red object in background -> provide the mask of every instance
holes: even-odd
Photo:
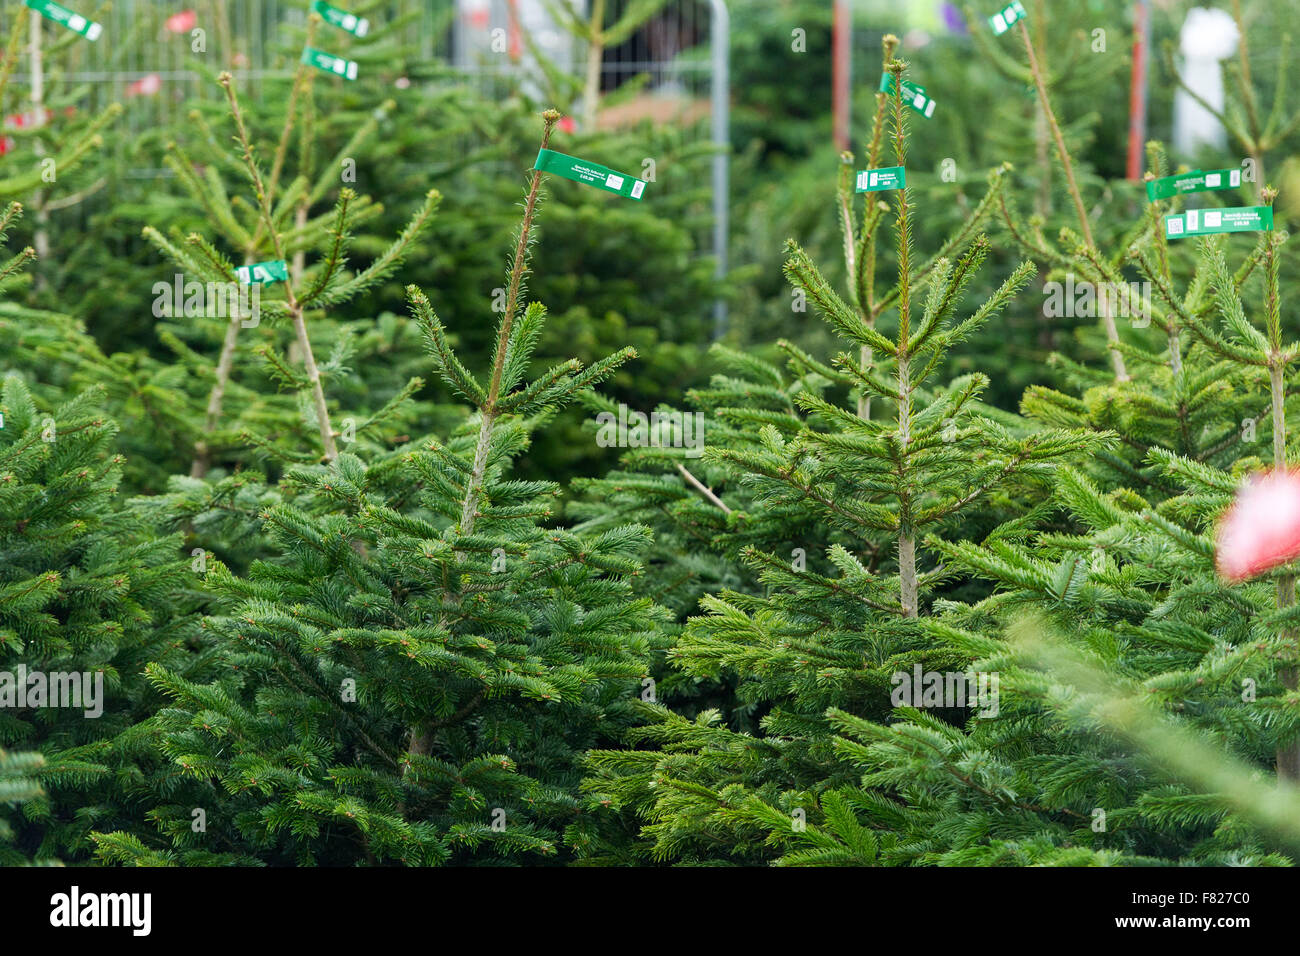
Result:
[[[156,95],[162,90],[162,77],[156,73],[152,73],[128,85],[126,89],[127,96]]]
[[[12,137],[5,136],[0,138],[0,156],[4,155],[13,150],[16,144]]]
[[[20,129],[37,125],[38,115],[35,111],[17,114],[12,114],[4,118],[4,127]],[[43,109],[44,118],[43,122],[48,123],[55,115],[49,107]],[[73,108],[69,107],[64,112],[70,114]]]
[[[193,10],[186,10],[168,17],[165,23],[165,28],[169,31],[175,33],[186,33],[193,29],[197,23],[197,13]]]
[[[852,12],[848,0],[835,0],[833,7],[832,34],[832,88],[833,140],[836,148],[843,151],[850,149],[851,67],[852,45]]]
[[[567,116],[563,116],[558,122],[558,128],[563,132],[572,134],[576,129],[576,124],[574,118]]]
[[[471,9],[465,10],[463,15],[468,24],[477,29],[487,29],[491,21],[490,0],[480,0]]]
[[[1239,490],[1233,504],[1220,520],[1216,537],[1216,564],[1221,575],[1230,581],[1242,581],[1300,556],[1300,471],[1276,470],[1255,475]]]
[[[517,0],[507,0],[507,13],[509,28],[509,58],[517,63],[522,55],[522,33],[518,13]]]
[[[1135,7],[1135,37],[1133,51],[1133,64],[1130,88],[1130,112],[1126,166],[1126,175],[1129,180],[1139,181],[1143,178],[1144,152],[1147,127],[1148,85],[1148,64],[1151,41],[1151,16],[1148,0],[1137,0]]]

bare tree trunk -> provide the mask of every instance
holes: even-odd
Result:
[[[900,580],[900,601],[905,617],[914,618],[918,616],[918,580],[916,562],[915,538],[910,525],[910,502],[905,499],[900,501],[899,515],[901,524],[898,546],[898,557]],[[898,356],[898,379],[900,399],[898,409],[899,440],[905,454],[909,444],[912,410],[910,372],[910,359],[905,353]]]
[[[1072,162],[1064,141],[1059,125],[1051,108],[1046,87],[1034,47],[1024,21],[1020,20],[1018,25],[1027,53],[1030,68],[1043,112],[1047,119],[1066,177],[1068,188],[1076,210],[1084,240],[1090,249],[1096,248],[1086,208],[1074,174]],[[1116,381],[1129,381],[1124,359],[1118,348],[1119,341],[1117,328],[1108,303],[1104,299],[1099,303]]]
[[[209,396],[205,419],[204,433],[207,437],[214,431],[221,416],[225,390],[232,368],[238,333],[242,320],[239,310],[233,310],[224,338],[219,360],[215,370],[215,380]],[[205,478],[210,468],[210,450],[205,437],[195,443],[195,454],[190,473],[192,477]]]
[[[302,307],[293,302],[290,307],[294,327],[308,380],[311,386],[314,404],[326,462],[337,459],[338,452],[318,367],[315,361],[307,331]]]
[[[483,485],[494,426],[500,412],[498,405],[506,355],[513,325],[519,308],[519,296],[523,278],[528,268],[528,252],[543,172],[534,170],[532,176],[510,272],[505,311],[499,329],[494,365],[486,399],[480,409],[481,420],[474,458],[462,505],[459,533],[463,536],[472,535],[482,498]],[[409,753],[426,757],[432,750],[435,729],[443,724],[423,723],[411,727],[409,733]],[[548,110],[545,114],[545,123],[541,148],[547,148],[553,128],[560,117],[556,111]],[[459,712],[460,716],[466,715],[485,697],[482,692]],[[463,553],[457,552],[457,561],[463,560]]]

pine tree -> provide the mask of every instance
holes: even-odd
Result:
[[[707,448],[706,460],[724,463],[770,513],[792,508],[811,513],[830,533],[832,542],[816,565],[749,547],[743,557],[764,586],[762,594],[726,592],[701,602],[706,614],[692,619],[670,653],[672,664],[694,678],[736,674],[738,699],[764,711],[758,734],[739,733],[710,710],[691,720],[662,708],[650,708],[656,719],[631,736],[655,749],[593,752],[588,788],[642,821],[653,859],[754,862],[773,859],[787,834],[805,833],[809,824],[843,816],[832,788],[849,784],[852,772],[835,758],[828,707],[882,719],[889,711],[891,673],[914,664],[940,670],[967,662],[930,640],[922,621],[952,572],[927,558],[974,504],[989,500],[1016,518],[987,532],[987,542],[1020,534],[1056,464],[1100,443],[1087,432],[1031,428],[1023,420],[983,413],[977,398],[987,381],[977,373],[940,386],[930,382],[948,350],[1001,311],[1035,271],[1025,262],[965,319],[955,317],[964,293],[988,253],[987,239],[960,230],[934,259],[914,264],[912,242],[914,210],[908,189],[896,192],[897,285],[878,294],[873,266],[884,220],[882,205],[870,204],[859,226],[844,188],[840,213],[853,280],[848,300],[835,293],[805,253],[792,242],[786,273],[841,338],[857,348],[827,364],[795,355],[805,374],[789,400],[802,414],[795,429],[782,431],[783,415],[750,426],[758,449]],[[895,94],[880,95],[867,163],[877,168],[887,120],[895,164],[906,165],[907,133],[901,86],[904,64],[892,58],[893,38],[884,47]],[[830,383],[850,385],[847,400],[825,392]],[[993,203],[1001,178],[996,174],[981,213]],[[888,318],[895,327],[892,337],[877,328]]]
[[[528,446],[531,432],[577,394],[596,385],[632,356],[623,351],[585,368],[567,360],[529,381],[526,373],[545,321],[544,307],[523,300],[543,174],[533,172],[507,280],[508,296],[488,379],[480,380],[456,355],[428,298],[414,286],[408,291],[440,378],[475,408],[475,415],[445,441],[431,436],[366,460],[344,451],[327,464],[293,467],[282,484],[293,496],[260,515],[276,554],[239,578],[214,561],[205,578],[225,607],[208,621],[221,674],[210,683],[191,681],[159,664],[148,674],[173,702],[150,723],[185,780],[184,799],[170,799],[152,811],[163,840],[142,842],[123,832],[96,835],[100,857],[108,861],[263,862],[288,864],[502,862],[557,860],[564,840],[582,846],[592,805],[578,793],[583,751],[613,741],[633,720],[632,703],[646,672],[658,611],[630,589],[648,533],[636,524],[586,535],[549,525],[557,485],[509,478],[510,462]],[[193,809],[206,812],[206,830],[192,828]],[[560,115],[548,111],[543,146]]]
[[[13,806],[41,795],[41,789],[30,775],[41,767],[42,761],[38,753],[10,753],[0,748],[0,804]],[[0,863],[6,866],[22,865],[30,862],[26,857],[7,846],[13,835],[4,819],[0,817]]]
[[[120,104],[112,103],[102,108],[90,106],[87,86],[71,86],[66,75],[82,63],[80,45],[88,42],[83,36],[68,29],[51,36],[51,27],[36,11],[24,6],[17,8],[0,65],[0,115],[5,119],[0,134],[0,155],[6,155],[4,177],[0,179],[0,201],[23,197],[34,219],[32,243],[39,259],[38,286],[62,285],[62,276],[48,277],[44,271],[57,269],[52,252],[53,212],[81,204],[111,177],[112,159],[103,153],[105,131],[123,112]],[[10,78],[21,63],[29,77],[25,90],[10,84]]]
[[[247,421],[269,416],[272,428],[291,428],[296,437],[292,445],[274,444],[273,437],[225,421],[242,417],[225,407],[242,328],[256,327],[264,316],[272,327],[278,319],[288,319],[294,332],[293,358],[280,353],[274,336],[260,348],[269,373],[301,396],[302,424],[318,432],[319,454],[329,461],[338,455],[338,432],[333,425],[320,364],[307,329],[307,314],[347,302],[391,274],[435,209],[439,197],[432,191],[398,238],[366,268],[351,274],[346,267],[353,223],[364,220],[371,205],[346,187],[340,189],[333,213],[309,220],[310,205],[327,191],[336,172],[332,165],[313,184],[300,174],[277,200],[276,189],[296,116],[292,100],[269,178],[258,164],[230,73],[221,77],[242,161],[254,193],[243,223],[235,218],[218,182],[199,180],[188,157],[177,147],[173,168],[221,225],[225,240],[237,249],[246,266],[265,255],[285,265],[289,278],[277,287],[284,290],[284,300],[262,303],[260,316],[251,317],[240,309],[230,309],[217,362],[204,376],[209,385],[201,436],[197,439],[191,475],[203,478],[210,466],[214,441],[225,444],[252,441],[291,459],[304,460],[302,429],[259,410],[257,400],[244,414]],[[153,229],[145,232],[189,277],[230,285],[238,282],[233,264],[219,249],[195,233],[185,238],[185,246],[169,240]],[[336,340],[326,373],[341,369],[351,347],[346,332]],[[323,259],[308,273],[304,256],[308,248],[319,248]],[[412,380],[388,404],[397,406],[419,386]],[[373,133],[373,121],[356,130],[352,146]],[[184,359],[189,351],[173,336],[167,339]],[[304,153],[311,155],[312,140],[306,139]],[[307,85],[301,64],[298,83]]]
[[[1148,316],[1167,344],[1160,354],[1121,344],[1133,378],[1120,382],[1077,365],[1069,370],[1086,391],[1082,401],[1038,387],[1025,396],[1025,411],[1048,426],[1115,430],[1123,443],[1098,450],[1086,471],[1060,470],[1054,503],[1068,519],[992,544],[928,539],[950,568],[996,583],[996,593],[975,603],[945,600],[925,626],[935,649],[966,658],[970,669],[1002,678],[998,720],[970,720],[964,729],[918,707],[895,708],[892,723],[868,720],[844,707],[830,711],[835,751],[860,780],[822,795],[823,821],[794,832],[771,808],[753,802],[736,810],[736,818],[768,829],[788,864],[901,863],[968,865],[1177,861],[1202,864],[1286,864],[1300,839],[1293,821],[1298,791],[1284,783],[1277,792],[1253,779],[1271,763],[1284,780],[1294,776],[1294,569],[1285,568],[1256,585],[1232,586],[1215,575],[1213,529],[1242,476],[1262,464],[1253,446],[1256,426],[1272,435],[1274,464],[1287,461],[1286,383],[1296,350],[1284,340],[1280,281],[1282,235],[1267,231],[1239,267],[1230,267],[1222,237],[1199,243],[1200,266],[1179,295],[1162,221],[1175,202],[1157,202],[1142,219],[1125,254],[1157,290]],[[1262,332],[1249,321],[1240,296],[1252,276],[1261,276]],[[1117,284],[1120,276],[1080,249],[1103,280]],[[1163,174],[1161,151],[1153,147],[1154,176]]]
[[[33,774],[46,792],[27,801],[21,821],[5,811],[22,851],[39,860],[80,858],[86,853],[85,834],[94,826],[130,826],[131,785],[152,773],[151,760],[135,746],[128,733],[156,707],[155,695],[142,677],[145,662],[168,661],[179,673],[187,673],[199,598],[194,577],[179,557],[180,536],[163,534],[116,493],[124,459],[112,450],[117,427],[96,408],[102,396],[93,389],[53,406],[39,407],[21,377],[7,371],[0,389],[0,673],[0,744],[38,751],[44,759]],[[29,247],[0,267],[0,288],[34,255]],[[19,210],[14,204],[0,224],[0,234],[11,225]]]

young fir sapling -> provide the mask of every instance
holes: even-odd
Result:
[[[719,463],[765,507],[811,510],[833,535],[824,572],[751,548],[743,555],[765,587],[760,593],[725,592],[702,601],[706,614],[690,620],[669,656],[673,667],[696,679],[735,674],[738,699],[766,713],[753,736],[722,725],[721,714],[707,710],[692,721],[661,707],[643,705],[653,720],[630,735],[649,749],[592,752],[587,788],[610,803],[611,813],[641,820],[642,852],[666,861],[771,861],[804,831],[790,822],[823,823],[841,835],[862,830],[835,795],[822,802],[820,793],[851,781],[852,770],[835,759],[828,707],[880,718],[889,713],[891,674],[918,664],[943,669],[966,660],[934,642],[922,625],[951,571],[927,561],[944,532],[960,525],[976,503],[991,501],[1017,518],[991,536],[1016,536],[1058,463],[1105,442],[1084,431],[1029,428],[1022,420],[986,411],[977,401],[986,380],[976,373],[943,387],[929,382],[949,349],[1001,311],[1034,271],[1026,262],[966,318],[955,318],[962,296],[988,252],[988,241],[959,229],[936,258],[917,264],[912,257],[913,204],[906,188],[894,200],[898,274],[893,289],[874,295],[874,250],[884,222],[883,209],[872,203],[859,231],[844,189],[839,211],[852,264],[850,301],[836,294],[804,251],[792,243],[786,273],[838,335],[856,348],[826,364],[786,347],[804,376],[790,400],[805,416],[787,433],[774,422],[754,424],[758,448],[706,447],[704,460]],[[884,125],[889,122],[895,164],[907,159],[906,109],[900,94],[904,65],[891,57],[893,38],[886,38],[886,68],[894,80],[892,97],[880,93],[868,162],[878,163]],[[1002,179],[998,170],[980,212],[991,208]],[[591,851],[596,861],[618,852],[615,843]],[[827,385],[851,388],[847,406]],[[879,329],[885,319],[896,323],[892,337]]]
[[[511,463],[558,408],[606,378],[632,355],[624,350],[586,367],[567,360],[529,380],[528,371],[547,316],[541,304],[523,304],[543,174],[533,171],[507,279],[509,294],[486,382],[458,358],[426,294],[410,287],[411,308],[427,335],[430,358],[445,384],[472,405],[475,415],[446,441],[430,437],[364,459],[343,450],[334,461],[292,468],[280,486],[293,494],[261,515],[276,554],[239,577],[214,561],[206,584],[223,599],[223,612],[208,619],[220,667],[206,683],[185,679],[163,666],[149,668],[150,679],[174,701],[150,723],[166,755],[182,773],[184,796],[160,801],[153,813],[161,838],[145,841],[123,832],[96,835],[103,860],[145,862],[403,863],[407,865],[559,859],[562,842],[583,845],[595,803],[580,794],[581,757],[587,748],[612,743],[634,719],[632,708],[662,614],[631,591],[647,529],[632,525],[586,534],[551,525],[555,483],[509,479]],[[208,807],[206,835],[190,831],[190,806]],[[542,145],[548,143],[559,114],[547,112]]]

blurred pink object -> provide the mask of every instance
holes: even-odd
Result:
[[[197,22],[197,15],[195,10],[186,10],[166,18],[165,27],[168,31],[175,33],[186,33],[193,29]]]
[[[1218,527],[1216,545],[1216,564],[1221,575],[1230,581],[1242,581],[1300,556],[1300,473],[1290,470],[1278,470],[1253,475],[1239,491],[1233,504],[1222,518]]]
[[[54,114],[50,108],[45,108],[39,113],[34,111],[20,114],[13,114],[5,118],[4,123],[5,128],[24,128],[46,123],[52,119]]]
[[[161,91],[162,79],[158,73],[152,73],[128,85],[126,92],[127,96],[148,95],[156,95]]]
[[[567,133],[573,133],[576,129],[576,124],[574,119],[568,116],[564,116],[558,121],[558,126],[561,131]]]

